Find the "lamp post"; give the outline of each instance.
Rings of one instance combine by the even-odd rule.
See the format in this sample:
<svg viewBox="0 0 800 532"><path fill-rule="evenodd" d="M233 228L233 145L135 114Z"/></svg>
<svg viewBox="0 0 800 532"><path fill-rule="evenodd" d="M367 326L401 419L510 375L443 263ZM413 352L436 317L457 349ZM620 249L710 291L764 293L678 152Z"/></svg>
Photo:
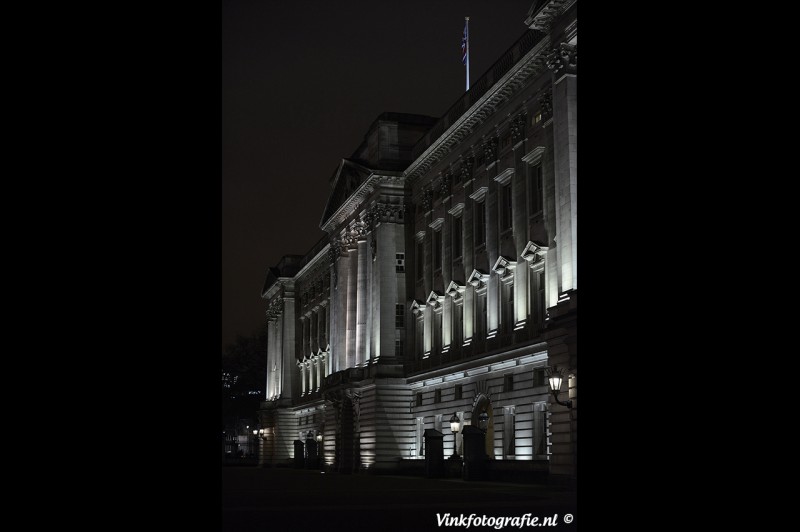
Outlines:
<svg viewBox="0 0 800 532"><path fill-rule="evenodd" d="M458 458L457 447L457 435L460 429L460 421L455 412L449 421L451 430L454 436L454 446L453 453L451 457L453 459Z"/></svg>
<svg viewBox="0 0 800 532"><path fill-rule="evenodd" d="M560 394L563 380L563 375L562 370L555 366L548 368L546 373L548 377L550 389L556 403L571 409L572 407L572 401L569 399L563 402L558 399L558 395Z"/></svg>

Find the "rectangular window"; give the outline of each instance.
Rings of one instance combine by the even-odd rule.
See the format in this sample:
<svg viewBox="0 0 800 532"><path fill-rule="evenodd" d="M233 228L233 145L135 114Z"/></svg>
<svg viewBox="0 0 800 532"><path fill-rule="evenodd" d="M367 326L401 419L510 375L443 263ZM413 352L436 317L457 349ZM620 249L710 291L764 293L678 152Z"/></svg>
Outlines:
<svg viewBox="0 0 800 532"><path fill-rule="evenodd" d="M509 374L504 376L504 392L509 392L513 391L514 387L513 374Z"/></svg>
<svg viewBox="0 0 800 532"><path fill-rule="evenodd" d="M441 401L441 389L436 389L434 393L434 403L440 403Z"/></svg>
<svg viewBox="0 0 800 532"><path fill-rule="evenodd" d="M475 227L474 242L476 247L484 246L485 242L485 202L476 203L474 204L475 210Z"/></svg>
<svg viewBox="0 0 800 532"><path fill-rule="evenodd" d="M395 340L395 356L398 357L402 357L403 355L403 340L399 338Z"/></svg>
<svg viewBox="0 0 800 532"><path fill-rule="evenodd" d="M461 303L457 303L453 305L455 313L455 317L452 334L452 343L455 345L461 345L463 333L463 300Z"/></svg>
<svg viewBox="0 0 800 532"><path fill-rule="evenodd" d="M424 456L424 417L416 418L416 444L417 456L420 457Z"/></svg>
<svg viewBox="0 0 800 532"><path fill-rule="evenodd" d="M546 385L545 376L545 370L541 368L539 369L534 369L533 374L533 386L538 387Z"/></svg>
<svg viewBox="0 0 800 532"><path fill-rule="evenodd" d="M504 409L503 445L503 458L507 458L515 455L515 441L516 437L515 424L515 406L506 406Z"/></svg>
<svg viewBox="0 0 800 532"><path fill-rule="evenodd" d="M533 404L533 453L535 458L540 459L548 459L550 454L549 427L547 405L544 401Z"/></svg>
<svg viewBox="0 0 800 532"><path fill-rule="evenodd" d="M504 290L506 290L505 307L503 310L504 314L502 317L505 325L505 329L507 333L511 333L513 330L515 321L514 314L514 285L509 283L504 286Z"/></svg>
<svg viewBox="0 0 800 532"><path fill-rule="evenodd" d="M512 228L512 190L511 183L502 187L502 199L503 203L502 208L502 230L508 230Z"/></svg>
<svg viewBox="0 0 800 532"><path fill-rule="evenodd" d="M434 310L433 337L433 350L437 353L441 353L442 345L442 316L443 314L441 308Z"/></svg>
<svg viewBox="0 0 800 532"><path fill-rule="evenodd" d="M404 273L404 268L405 262L404 257L404 253L396 253L396 272L399 273Z"/></svg>
<svg viewBox="0 0 800 532"><path fill-rule="evenodd" d="M537 295L536 302L538 313L537 318L540 323L544 322L546 316L545 287L545 273L546 272L542 271L538 273Z"/></svg>
<svg viewBox="0 0 800 532"><path fill-rule="evenodd" d="M395 324L397 328L404 328L404 304L396 304L396 324Z"/></svg>
<svg viewBox="0 0 800 532"><path fill-rule="evenodd" d="M475 334L477 338L484 338L487 332L486 327L486 294L485 292L481 294L477 293L475 299Z"/></svg>
<svg viewBox="0 0 800 532"><path fill-rule="evenodd" d="M424 275L424 259L425 261L424 252L424 242L417 242L416 251L416 277L418 281L423 279Z"/></svg>
<svg viewBox="0 0 800 532"><path fill-rule="evenodd" d="M422 406L423 397L421 392L418 392L416 395L416 405L418 406Z"/></svg>
<svg viewBox="0 0 800 532"><path fill-rule="evenodd" d="M532 216L541 212L543 207L543 188L542 169L540 165L533 168L530 173L530 177L528 185L529 193L529 201L530 215Z"/></svg>
<svg viewBox="0 0 800 532"><path fill-rule="evenodd" d="M442 232L442 230L434 231L434 269L439 271L442 267Z"/></svg>
<svg viewBox="0 0 800 532"><path fill-rule="evenodd" d="M463 389L461 384L457 384L459 385L455 385L454 392L454 400L458 400L462 399Z"/></svg>
<svg viewBox="0 0 800 532"><path fill-rule="evenodd" d="M422 358L424 351L424 323L420 316L416 321L416 334L415 338L416 342L416 351L418 358Z"/></svg>
<svg viewBox="0 0 800 532"><path fill-rule="evenodd" d="M453 240L452 244L453 252L453 257L458 258L462 256L462 217L453 217Z"/></svg>

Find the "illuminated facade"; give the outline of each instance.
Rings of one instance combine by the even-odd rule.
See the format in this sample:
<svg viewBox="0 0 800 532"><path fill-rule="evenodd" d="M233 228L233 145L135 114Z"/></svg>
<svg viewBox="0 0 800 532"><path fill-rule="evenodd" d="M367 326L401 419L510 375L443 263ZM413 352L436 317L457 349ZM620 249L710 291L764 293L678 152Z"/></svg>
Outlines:
<svg viewBox="0 0 800 532"><path fill-rule="evenodd" d="M448 421L455 412L465 425L476 424L479 413L489 414L485 437L487 456L506 467L548 471L551 477L570 481L576 478L577 404L577 1L535 1L525 21L529 29L441 118L385 113L374 122L357 151L339 164L330 181L331 191L320 225L327 235L305 256L287 256L268 274L262 296L266 300L269 337L266 398L259 416L266 435L261 448L261 463L278 465L292 460L294 440L321 436L324 466L341 471L391 470L424 457L423 431L432 428L444 433L445 456L461 450L461 434L453 438ZM572 409L556 404L549 393L545 367L563 368Z"/></svg>

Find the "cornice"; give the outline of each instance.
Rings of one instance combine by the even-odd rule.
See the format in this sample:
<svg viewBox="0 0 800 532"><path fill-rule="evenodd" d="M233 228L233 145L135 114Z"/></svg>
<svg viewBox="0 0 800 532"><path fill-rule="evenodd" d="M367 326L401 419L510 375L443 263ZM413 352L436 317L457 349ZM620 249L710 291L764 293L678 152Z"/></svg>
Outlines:
<svg viewBox="0 0 800 532"><path fill-rule="evenodd" d="M452 125L436 140L405 170L404 175L411 184L418 179L437 162L450 152L452 148L468 136L506 100L532 76L545 68L544 64L550 45L550 36L544 36L531 50L517 62L516 68L512 68L505 74Z"/></svg>

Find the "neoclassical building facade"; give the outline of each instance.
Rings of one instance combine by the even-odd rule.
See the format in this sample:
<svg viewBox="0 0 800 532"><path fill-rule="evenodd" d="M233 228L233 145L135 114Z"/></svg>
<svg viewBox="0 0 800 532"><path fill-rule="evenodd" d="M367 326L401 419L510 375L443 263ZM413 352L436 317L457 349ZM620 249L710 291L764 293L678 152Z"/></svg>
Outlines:
<svg viewBox="0 0 800 532"><path fill-rule="evenodd" d="M538 0L530 7L523 36L440 118L387 112L377 118L352 156L341 160L330 180L331 193L319 225L326 235L304 256L287 256L269 272L261 295L266 302L269 331L266 399L259 414L263 435L259 456L262 464L280 465L292 461L295 439L320 441L323 466L343 472L393 470L425 457L424 430L434 428L444 434L445 456L462 450L461 434L452 434L448 420L455 414L463 426L477 425L478 416L485 413L485 452L499 467L547 471L552 478L575 481L577 466L577 0ZM565 382L561 399L571 398L571 406L560 405L549 391L546 369L561 368Z"/></svg>

